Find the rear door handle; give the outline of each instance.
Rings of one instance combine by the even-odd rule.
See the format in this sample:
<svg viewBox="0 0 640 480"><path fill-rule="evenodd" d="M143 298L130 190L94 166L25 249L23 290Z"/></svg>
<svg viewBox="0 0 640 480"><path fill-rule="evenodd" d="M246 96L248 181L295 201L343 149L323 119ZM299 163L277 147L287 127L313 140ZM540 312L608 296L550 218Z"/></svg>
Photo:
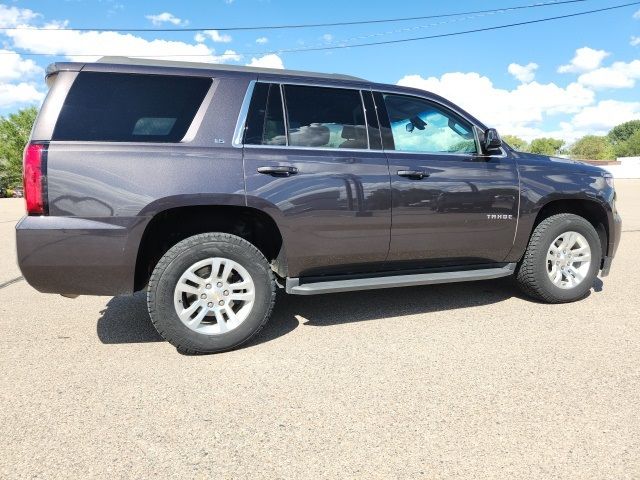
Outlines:
<svg viewBox="0 0 640 480"><path fill-rule="evenodd" d="M420 180L429 176L430 175L428 172L420 170L398 170L397 175L404 177L406 177L412 179Z"/></svg>
<svg viewBox="0 0 640 480"><path fill-rule="evenodd" d="M258 173L282 177L288 177L297 173L298 173L298 168L291 166L264 166L257 169Z"/></svg>

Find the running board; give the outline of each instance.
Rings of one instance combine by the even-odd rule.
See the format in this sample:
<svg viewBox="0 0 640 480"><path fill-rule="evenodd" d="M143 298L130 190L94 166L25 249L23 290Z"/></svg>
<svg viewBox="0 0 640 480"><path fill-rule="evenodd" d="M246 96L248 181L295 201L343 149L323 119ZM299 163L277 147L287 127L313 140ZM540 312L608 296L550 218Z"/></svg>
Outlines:
<svg viewBox="0 0 640 480"><path fill-rule="evenodd" d="M510 263L502 267L488 268L470 270L401 275L343 280L333 280L300 284L300 278L286 278L286 293L300 295L310 295L376 289L447 283L494 279L511 275L515 272L516 263Z"/></svg>

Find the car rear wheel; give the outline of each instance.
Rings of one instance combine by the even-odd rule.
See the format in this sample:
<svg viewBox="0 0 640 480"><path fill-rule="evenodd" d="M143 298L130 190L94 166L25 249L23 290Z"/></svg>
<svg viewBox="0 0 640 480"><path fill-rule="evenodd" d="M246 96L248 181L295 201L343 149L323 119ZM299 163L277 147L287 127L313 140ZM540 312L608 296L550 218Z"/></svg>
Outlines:
<svg viewBox="0 0 640 480"><path fill-rule="evenodd" d="M575 301L585 296L592 286L599 269L602 250L599 237L593 226L585 219L573 214L558 214L543 220L535 229L531 237L525 254L517 272L517 281L524 292L531 297L550 303L561 303Z"/></svg>
<svg viewBox="0 0 640 480"><path fill-rule="evenodd" d="M247 241L237 236L221 233L207 233L191 237L175 245L159 261L152 274L147 295L148 308L153 324L161 335L183 353L213 353L232 349L246 342L262 328L270 316L275 299L275 281L269 264L260 251Z"/></svg>

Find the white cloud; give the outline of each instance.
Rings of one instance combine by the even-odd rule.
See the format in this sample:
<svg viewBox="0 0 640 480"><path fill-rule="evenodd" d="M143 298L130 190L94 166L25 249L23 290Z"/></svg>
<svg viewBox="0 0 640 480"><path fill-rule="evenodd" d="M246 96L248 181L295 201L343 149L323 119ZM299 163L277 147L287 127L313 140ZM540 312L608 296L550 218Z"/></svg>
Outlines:
<svg viewBox="0 0 640 480"><path fill-rule="evenodd" d="M8 7L4 4L0 4L0 27L14 27L20 24L28 22L38 17L39 15L31 10L18 8L14 6L12 7Z"/></svg>
<svg viewBox="0 0 640 480"><path fill-rule="evenodd" d="M44 73L42 69L32 59L25 59L16 52L0 47L0 110L16 106L41 102L45 94L37 89L36 85L25 80ZM0 4L0 27L14 27L35 20L39 15L31 10Z"/></svg>
<svg viewBox="0 0 640 480"><path fill-rule="evenodd" d="M268 43L268 38L266 37L260 37L255 40L255 42L258 44L264 44Z"/></svg>
<svg viewBox="0 0 640 480"><path fill-rule="evenodd" d="M597 69L605 58L611 54L603 50L597 50L587 47L576 49L575 55L569 64L560 66L557 71L560 73L574 73L585 72Z"/></svg>
<svg viewBox="0 0 640 480"><path fill-rule="evenodd" d="M618 124L635 119L640 119L640 102L628 102L613 100L602 100L596 105L585 108L573 117L571 124L575 127L590 130L598 130L607 131Z"/></svg>
<svg viewBox="0 0 640 480"><path fill-rule="evenodd" d="M216 61L216 63L220 63L235 62L239 61L242 59L242 55L238 54L238 53L231 49L226 49L228 50L225 50L223 54L222 54L217 57L219 60Z"/></svg>
<svg viewBox="0 0 640 480"><path fill-rule="evenodd" d="M205 35L199 32L195 34L194 39L196 42L201 43L205 42L206 38Z"/></svg>
<svg viewBox="0 0 640 480"><path fill-rule="evenodd" d="M522 83L529 83L533 81L535 77L535 71L539 68L538 64L534 63L529 63L526 65L522 65L515 63L511 63L508 67L508 72L512 75L518 80Z"/></svg>
<svg viewBox="0 0 640 480"><path fill-rule="evenodd" d="M232 37L230 35L226 34L221 34L216 30L207 30L203 32L205 36L209 37L213 42L220 43L228 43L232 41Z"/></svg>
<svg viewBox="0 0 640 480"><path fill-rule="evenodd" d="M575 82L563 88L553 83L542 84L535 82L521 84L513 90L496 88L488 77L472 72L455 72L436 77L424 78L418 75L409 75L402 78L397 84L422 89L436 93L454 102L489 125L507 133L521 134L526 137L536 136L536 126L548 116L559 114L575 113L594 102L594 92Z"/></svg>
<svg viewBox="0 0 640 480"><path fill-rule="evenodd" d="M184 20L179 18L171 13L167 12L164 12L159 14L153 15L146 15L145 19L146 18L151 21L152 24L158 26L167 23L177 26L185 26L189 23L188 20Z"/></svg>
<svg viewBox="0 0 640 480"><path fill-rule="evenodd" d="M322 35L322 39L326 42L331 42L333 39L334 38L332 34L327 33L327 34Z"/></svg>
<svg viewBox="0 0 640 480"><path fill-rule="evenodd" d="M633 16L634 19L640 19L640 10L639 10L635 12Z"/></svg>
<svg viewBox="0 0 640 480"><path fill-rule="evenodd" d="M0 63L0 82L5 81L12 81L27 78L36 75L43 75L44 73L43 69L36 64L32 59L23 59L18 53L4 49L0 49L0 58L3 60Z"/></svg>
<svg viewBox="0 0 640 480"><path fill-rule="evenodd" d="M614 62L610 67L603 67L583 74L579 76L578 81L581 84L594 89L615 88L632 88L636 85L636 80L640 78L640 60L634 60L630 62Z"/></svg>
<svg viewBox="0 0 640 480"><path fill-rule="evenodd" d="M640 45L640 36L631 36L630 41L630 45L632 46L636 46Z"/></svg>
<svg viewBox="0 0 640 480"><path fill-rule="evenodd" d="M28 104L40 102L44 99L44 93L38 91L34 85L24 82L16 84L6 84L0 83L0 109L11 107L18 105Z"/></svg>
<svg viewBox="0 0 640 480"><path fill-rule="evenodd" d="M252 58L248 66L278 69L284 69L284 65L282 59L276 54L268 54L258 58Z"/></svg>
<svg viewBox="0 0 640 480"><path fill-rule="evenodd" d="M198 61L216 63L223 63L231 61L237 61L241 58L236 52L229 50L222 55L216 55L214 50L201 43L192 44L179 41L172 41L157 39L149 40L130 34L125 34L114 32L96 32L28 30L14 30L5 32L13 41L15 47L33 52L40 52L52 55L63 55L74 61L94 61L104 55L114 55L152 58L156 56L167 56L173 60ZM45 26L49 28L59 28L66 24L52 23Z"/></svg>

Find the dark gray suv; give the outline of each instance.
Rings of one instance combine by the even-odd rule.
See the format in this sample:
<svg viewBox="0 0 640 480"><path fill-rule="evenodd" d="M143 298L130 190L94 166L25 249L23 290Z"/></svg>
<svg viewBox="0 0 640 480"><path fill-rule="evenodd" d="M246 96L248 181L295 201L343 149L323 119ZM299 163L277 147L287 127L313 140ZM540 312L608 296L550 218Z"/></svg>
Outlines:
<svg viewBox="0 0 640 480"><path fill-rule="evenodd" d="M27 214L16 227L19 264L26 280L39 291L67 295L118 295L146 289L151 319L161 335L184 352L215 352L234 348L251 338L269 319L278 286L290 294L303 295L497 278L514 274L526 293L545 302L569 302L585 296L599 272L605 277L620 239L621 223L615 208L614 180L604 170L578 162L516 152L501 141L497 132L447 100L421 90L379 84L348 76L200 64L105 58L96 63L56 63L47 69L49 92L24 153Z"/></svg>

